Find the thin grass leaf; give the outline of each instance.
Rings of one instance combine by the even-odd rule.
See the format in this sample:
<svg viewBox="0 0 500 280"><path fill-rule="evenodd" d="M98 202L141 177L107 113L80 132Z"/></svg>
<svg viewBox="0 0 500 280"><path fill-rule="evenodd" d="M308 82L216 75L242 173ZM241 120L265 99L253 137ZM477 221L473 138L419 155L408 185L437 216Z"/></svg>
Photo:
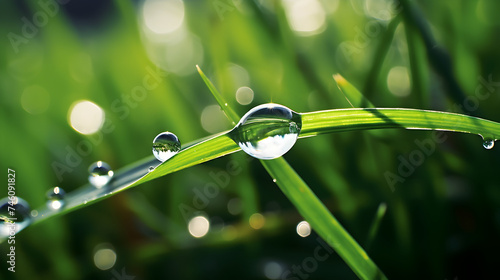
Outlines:
<svg viewBox="0 0 500 280"><path fill-rule="evenodd" d="M353 108L373 108L375 107L359 90L350 83L342 76L339 74L334 74L333 77L339 89L343 94L346 99Z"/></svg>
<svg viewBox="0 0 500 280"><path fill-rule="evenodd" d="M294 205L303 217L309 222L312 227L342 258L356 274L360 279L387 279L384 275L361 247L349 234L336 219L301 178L284 159L282 157L272 160L260 161L269 173L276 181L281 190Z"/></svg>
<svg viewBox="0 0 500 280"><path fill-rule="evenodd" d="M355 130L390 128L419 129L422 130L438 130L469 133L480 135L485 139L496 140L500 138L500 124L495 122L475 117L460 114L427 110L396 108L370 108L362 109L354 108L352 109L341 109L320 111L302 114L302 128L300 136L304 137L324 133L328 133Z"/></svg>
<svg viewBox="0 0 500 280"><path fill-rule="evenodd" d="M228 104L224 99L224 97L218 91L213 84L206 76L197 64L196 67L200 75L212 94L216 99L221 108L225 113L228 118L231 122L233 126L238 122L240 118L239 117L236 113Z"/></svg>
<svg viewBox="0 0 500 280"><path fill-rule="evenodd" d="M380 225L380 224L386 213L387 209L387 204L385 203L381 203L378 208L372 223L370 227L369 232L367 237L366 246L365 246L368 251L378 232Z"/></svg>

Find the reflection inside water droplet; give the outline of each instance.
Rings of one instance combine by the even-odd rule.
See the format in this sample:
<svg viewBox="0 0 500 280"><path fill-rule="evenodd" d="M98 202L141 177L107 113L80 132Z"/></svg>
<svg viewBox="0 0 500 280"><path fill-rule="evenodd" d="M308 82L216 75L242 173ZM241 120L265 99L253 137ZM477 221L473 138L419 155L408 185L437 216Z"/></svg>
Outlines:
<svg viewBox="0 0 500 280"><path fill-rule="evenodd" d="M484 140L483 143L483 147L486 149L492 149L494 146L494 140Z"/></svg>
<svg viewBox="0 0 500 280"><path fill-rule="evenodd" d="M89 170L89 182L96 187L99 188L107 184L111 179L114 174L114 172L112 171L110 166L106 163L102 161L98 161L90 165Z"/></svg>
<svg viewBox="0 0 500 280"><path fill-rule="evenodd" d="M263 159L273 159L283 155L291 149L297 140L302 125L301 116L290 109L284 106L277 104L270 103L260 105L252 109L244 115L236 126L230 133L231 138L238 144L243 151L256 158Z"/></svg>
<svg viewBox="0 0 500 280"><path fill-rule="evenodd" d="M153 145L152 150L154 155L159 161L163 162L167 160L176 154L181 150L181 144L177 136L170 132L162 132L155 137L153 141Z"/></svg>
<svg viewBox="0 0 500 280"><path fill-rule="evenodd" d="M0 202L0 240L5 238L8 236L13 236L31 223L30 210L29 204L21 198L15 197L4 197Z"/></svg>
<svg viewBox="0 0 500 280"><path fill-rule="evenodd" d="M65 202L64 200L65 192L62 188L58 187L55 187L47 191L46 195L48 200L47 202L47 206L52 209L55 210L61 209L64 206Z"/></svg>

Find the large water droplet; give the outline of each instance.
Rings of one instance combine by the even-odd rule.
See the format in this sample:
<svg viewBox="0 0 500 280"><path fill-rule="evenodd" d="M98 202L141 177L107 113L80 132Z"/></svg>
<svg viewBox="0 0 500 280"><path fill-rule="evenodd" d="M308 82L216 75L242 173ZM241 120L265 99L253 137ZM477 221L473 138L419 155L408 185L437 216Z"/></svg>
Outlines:
<svg viewBox="0 0 500 280"><path fill-rule="evenodd" d="M483 147L486 149L492 149L494 146L494 140L484 140L483 143Z"/></svg>
<svg viewBox="0 0 500 280"><path fill-rule="evenodd" d="M152 150L154 155L159 161L163 162L167 160L176 154L181 150L181 144L179 140L176 135L170 132L162 132L155 137L153 141L153 145Z"/></svg>
<svg viewBox="0 0 500 280"><path fill-rule="evenodd" d="M22 199L14 196L15 197L6 197L0 200L0 240L10 236L14 235L30 224L31 220L30 215L30 208L28 203Z"/></svg>
<svg viewBox="0 0 500 280"><path fill-rule="evenodd" d="M55 210L57 210L63 207L65 203L64 200L65 192L62 188L58 187L55 187L47 191L46 195L48 200L47 204L49 208L51 208Z"/></svg>
<svg viewBox="0 0 500 280"><path fill-rule="evenodd" d="M253 108L244 115L234 129L230 132L230 136L240 147L243 151L252 156L259 159L273 159L282 156L292 148L296 141L300 132L302 124L300 115L288 108L278 104L268 103L270 104L263 104Z"/></svg>
<svg viewBox="0 0 500 280"><path fill-rule="evenodd" d="M108 183L111 179L114 174L114 172L112 171L110 166L106 163L102 161L98 161L90 165L89 170L89 182L93 185L98 188L100 188Z"/></svg>

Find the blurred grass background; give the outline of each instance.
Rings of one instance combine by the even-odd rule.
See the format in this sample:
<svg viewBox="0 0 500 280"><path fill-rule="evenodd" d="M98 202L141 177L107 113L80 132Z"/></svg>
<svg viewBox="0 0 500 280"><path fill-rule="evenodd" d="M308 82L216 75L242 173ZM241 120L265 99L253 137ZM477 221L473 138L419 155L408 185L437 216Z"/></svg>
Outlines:
<svg viewBox="0 0 500 280"><path fill-rule="evenodd" d="M0 77L2 144L0 159L2 170L13 168L17 173L16 193L36 208L45 203L45 191L57 185L69 192L86 183L88 165L102 159L117 169L151 154L151 141L160 131L173 131L183 143L232 128L194 68L198 63L240 116L257 104L274 101L299 112L350 107L331 77L338 72L365 94L377 107L402 107L460 112L500 122L498 50L500 21L496 14L500 6L495 0L464 1L290 1L183 1L178 0L114 1L3 1L0 5ZM301 218L257 161L240 152L163 177L74 212L28 228L16 237L16 274L10 273L5 265L8 243L1 244L2 279L117 279L124 271L137 279L167 278L182 279L218 278L223 279L281 279L281 274L314 256L314 249L320 245L314 233L305 238L298 236L295 229ZM500 226L499 149L484 150L479 136L447 133L447 139L415 167L415 171L391 187L384 175L388 172L398 175L399 164L420 149L415 140L432 139L432 132L392 130L378 134L352 132L301 139L285 157L362 247L370 243L368 254L389 278L466 279L492 278L497 274ZM77 133L68 121L74 102L87 99L103 109L109 129L88 135ZM208 185L218 183L210 173L228 172L228 165L237 164L242 170L203 207L185 219L180 208L183 204L195 208L192 199ZM311 279L355 278L353 271L334 253L307 274ZM211 220L209 234L197 240L188 233L188 219L200 214ZM110 248L116 253L116 264L105 271L97 268L93 258L100 248ZM380 202L388 207L373 241L366 241ZM74 167L65 163L70 150L77 151L84 143L93 143ZM141 95L134 91L149 76L158 77L156 85ZM248 222L254 213L262 213L265 223L255 230ZM53 169L54 161L68 166L62 175Z"/></svg>

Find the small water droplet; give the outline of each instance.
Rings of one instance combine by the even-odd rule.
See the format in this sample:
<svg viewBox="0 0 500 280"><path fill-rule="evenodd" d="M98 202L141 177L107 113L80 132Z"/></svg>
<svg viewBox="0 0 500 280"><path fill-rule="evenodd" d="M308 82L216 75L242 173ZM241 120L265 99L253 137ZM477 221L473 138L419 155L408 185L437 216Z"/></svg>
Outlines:
<svg viewBox="0 0 500 280"><path fill-rule="evenodd" d="M150 172L154 171L155 167L154 166L150 166L148 170Z"/></svg>
<svg viewBox="0 0 500 280"><path fill-rule="evenodd" d="M47 191L46 195L48 200L47 204L49 208L51 208L55 210L57 210L63 207L65 203L64 199L65 193L65 192L62 188L58 187L55 187Z"/></svg>
<svg viewBox="0 0 500 280"><path fill-rule="evenodd" d="M90 165L89 170L89 182L93 185L98 188L100 188L108 183L111 179L114 174L114 172L112 171L110 166L106 163L102 161L98 161Z"/></svg>
<svg viewBox="0 0 500 280"><path fill-rule="evenodd" d="M60 200L64 199L65 193L65 192L62 188L58 187L55 187L47 191L46 195L49 200Z"/></svg>
<svg viewBox="0 0 500 280"><path fill-rule="evenodd" d="M484 140L483 143L483 147L486 149L492 149L494 146L494 140Z"/></svg>
<svg viewBox="0 0 500 280"><path fill-rule="evenodd" d="M19 197L6 197L0 200L0 239L2 239L15 234L20 231L31 223L30 208L28 203Z"/></svg>
<svg viewBox="0 0 500 280"><path fill-rule="evenodd" d="M273 181L275 184L277 180L275 179L273 179Z"/></svg>
<svg viewBox="0 0 500 280"><path fill-rule="evenodd" d="M170 132L162 132L155 137L153 141L153 145L152 150L154 155L159 161L163 162L167 160L176 154L181 150L181 144L177 136Z"/></svg>
<svg viewBox="0 0 500 280"><path fill-rule="evenodd" d="M273 159L282 156L292 148L296 141L300 132L302 124L301 120L301 116L285 106L277 104L270 103L268 104L263 104L253 108L244 115L236 126L230 133L231 138L238 144L243 151L252 156L259 159Z"/></svg>

